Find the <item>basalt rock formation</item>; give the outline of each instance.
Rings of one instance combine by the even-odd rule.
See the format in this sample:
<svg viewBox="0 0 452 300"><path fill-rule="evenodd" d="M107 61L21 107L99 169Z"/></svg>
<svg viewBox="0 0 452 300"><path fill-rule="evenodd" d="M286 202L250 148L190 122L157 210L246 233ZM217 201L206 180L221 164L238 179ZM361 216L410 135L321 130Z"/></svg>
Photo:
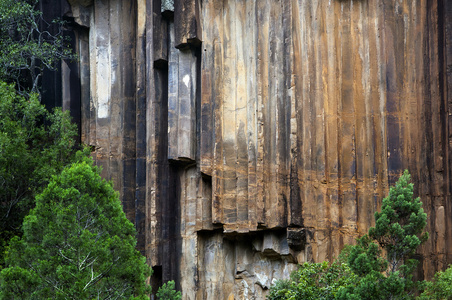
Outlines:
<svg viewBox="0 0 452 300"><path fill-rule="evenodd" d="M120 192L126 214L136 225L140 249L154 269L153 286L174 278L185 299L263 299L273 280L287 277L301 262L330 260L338 255L342 247L367 231L388 190L405 168L409 170L428 216L429 241L419 250L418 278L428 278L452 262L452 2L444 0L112 0L69 0L61 14L73 21L68 31L73 37L73 45L80 58L76 63L64 63L61 70L63 105L71 109L80 126L81 141L93 147L93 154L105 177L112 180Z"/></svg>

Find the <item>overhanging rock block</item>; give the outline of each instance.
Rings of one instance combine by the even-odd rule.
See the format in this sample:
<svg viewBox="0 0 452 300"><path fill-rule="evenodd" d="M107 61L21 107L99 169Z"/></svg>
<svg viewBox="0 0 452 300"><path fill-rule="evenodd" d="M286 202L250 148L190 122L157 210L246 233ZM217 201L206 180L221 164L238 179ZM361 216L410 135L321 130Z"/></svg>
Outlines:
<svg viewBox="0 0 452 300"><path fill-rule="evenodd" d="M296 251L300 251L304 249L306 244L306 232L304 228L287 228L287 240L288 246L292 249Z"/></svg>

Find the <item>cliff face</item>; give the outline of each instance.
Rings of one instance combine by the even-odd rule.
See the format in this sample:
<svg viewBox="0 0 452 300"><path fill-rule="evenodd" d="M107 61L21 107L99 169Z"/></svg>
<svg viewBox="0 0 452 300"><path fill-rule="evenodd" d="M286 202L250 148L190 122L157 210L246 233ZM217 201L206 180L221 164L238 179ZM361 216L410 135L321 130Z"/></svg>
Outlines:
<svg viewBox="0 0 452 300"><path fill-rule="evenodd" d="M445 0L280 0L160 0L96 0L90 1L70 0L75 50L81 55L78 66L62 68L64 104L73 110L80 106L81 141L95 147L94 155L106 178L112 179L121 196L127 216L136 223L140 249L154 268L153 284L175 279L187 299L262 299L273 279L286 278L299 262L333 260L344 246L366 232L373 223L373 216L390 187L405 168L409 170L428 216L429 241L420 249L418 277L429 277L452 262L452 203L452 3Z"/></svg>

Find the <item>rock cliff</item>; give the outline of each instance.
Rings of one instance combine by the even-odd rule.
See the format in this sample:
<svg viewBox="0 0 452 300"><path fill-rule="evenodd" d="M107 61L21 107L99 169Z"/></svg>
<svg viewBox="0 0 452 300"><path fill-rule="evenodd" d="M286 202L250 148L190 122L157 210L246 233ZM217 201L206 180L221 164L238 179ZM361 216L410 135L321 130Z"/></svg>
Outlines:
<svg viewBox="0 0 452 300"><path fill-rule="evenodd" d="M153 285L175 278L186 299L262 299L274 279L285 278L301 262L330 260L338 255L342 247L367 231L389 188L405 168L410 171L429 218L427 228L431 237L416 256L421 261L417 276L428 278L452 262L452 2L443 0L130 0L69 0L70 10L61 12L73 22L69 30L80 61L62 66L63 105L72 109L80 125L81 141L94 147L93 156L120 192L127 217L136 223L140 248L154 269Z"/></svg>

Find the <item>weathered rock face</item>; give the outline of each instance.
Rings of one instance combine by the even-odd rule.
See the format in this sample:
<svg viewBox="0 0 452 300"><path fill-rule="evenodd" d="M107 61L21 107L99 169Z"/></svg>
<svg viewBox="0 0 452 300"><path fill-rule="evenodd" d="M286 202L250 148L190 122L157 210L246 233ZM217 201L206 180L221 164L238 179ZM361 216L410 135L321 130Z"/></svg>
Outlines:
<svg viewBox="0 0 452 300"><path fill-rule="evenodd" d="M409 169L429 217L427 228L431 237L419 252L419 277L429 277L452 262L452 194L452 5L449 1L411 0L290 0L179 0L171 1L71 0L72 16L78 25L74 26L75 47L81 57L78 67L79 83L63 83L63 93L81 96L81 141L95 147L94 156L103 169L103 175L113 181L120 192L127 216L136 223L140 249L154 268L153 284L175 278L186 299L262 299L273 280L286 277L300 262L330 260L338 255L342 247L367 231L384 196L404 169Z"/></svg>

